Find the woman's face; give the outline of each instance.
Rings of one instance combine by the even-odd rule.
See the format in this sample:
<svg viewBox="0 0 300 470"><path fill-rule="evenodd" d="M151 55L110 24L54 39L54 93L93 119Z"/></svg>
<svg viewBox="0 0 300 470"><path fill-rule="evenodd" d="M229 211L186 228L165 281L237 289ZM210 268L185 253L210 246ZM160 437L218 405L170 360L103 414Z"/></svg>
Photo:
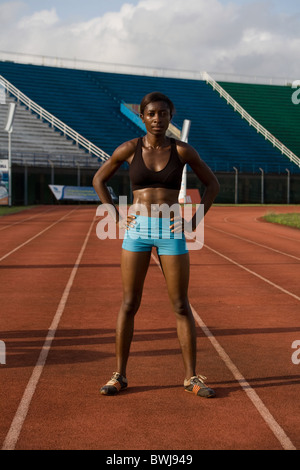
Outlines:
<svg viewBox="0 0 300 470"><path fill-rule="evenodd" d="M167 103L163 101L156 101L148 104L145 109L143 115L141 115L142 120L144 123L148 132L154 135L158 135L165 134L169 126L171 119L171 113L169 107Z"/></svg>

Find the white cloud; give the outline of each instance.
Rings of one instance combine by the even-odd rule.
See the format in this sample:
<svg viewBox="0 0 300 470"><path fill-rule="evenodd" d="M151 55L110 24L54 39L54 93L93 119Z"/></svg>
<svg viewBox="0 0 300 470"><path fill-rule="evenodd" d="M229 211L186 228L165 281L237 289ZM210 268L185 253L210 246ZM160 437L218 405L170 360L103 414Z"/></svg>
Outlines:
<svg viewBox="0 0 300 470"><path fill-rule="evenodd" d="M18 27L24 29L28 31L32 28L36 28L40 30L45 27L56 25L59 21L55 8L50 9L52 10L44 10L37 12L30 16L27 16L21 19L18 24Z"/></svg>
<svg viewBox="0 0 300 470"><path fill-rule="evenodd" d="M274 76L300 77L300 68L297 59L300 48L300 15L285 14L273 8L271 0L252 1L240 6L233 1L225 4L218 0L142 0L136 6L129 2L123 5L119 12L111 12L92 20L73 23L60 20L55 9L38 11L32 15L20 18L22 2L10 2L0 5L0 15L6 13L8 19L0 32L1 49L14 51L116 63L156 67ZM10 31L10 41L6 39Z"/></svg>

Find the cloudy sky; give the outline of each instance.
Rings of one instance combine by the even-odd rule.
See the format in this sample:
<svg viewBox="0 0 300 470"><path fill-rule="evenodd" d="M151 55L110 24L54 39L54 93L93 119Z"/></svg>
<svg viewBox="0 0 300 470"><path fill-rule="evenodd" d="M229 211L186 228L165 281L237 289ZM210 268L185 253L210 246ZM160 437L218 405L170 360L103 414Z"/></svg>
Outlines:
<svg viewBox="0 0 300 470"><path fill-rule="evenodd" d="M196 71L220 72L271 77L300 79L300 0L126 0L20 0L0 1L0 50L5 51L81 59L112 63Z"/></svg>

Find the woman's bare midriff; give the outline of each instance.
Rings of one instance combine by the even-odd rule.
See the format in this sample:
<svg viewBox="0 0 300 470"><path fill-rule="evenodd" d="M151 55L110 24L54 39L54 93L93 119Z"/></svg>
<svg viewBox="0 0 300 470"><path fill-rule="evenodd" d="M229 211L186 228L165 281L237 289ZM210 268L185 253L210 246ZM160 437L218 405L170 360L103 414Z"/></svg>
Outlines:
<svg viewBox="0 0 300 470"><path fill-rule="evenodd" d="M131 214L137 213L144 216L153 217L168 217L170 213L169 210L171 207L172 211L172 216L177 216L180 212L180 206L178 201L179 191L177 190L161 188L147 188L143 189L140 189L133 192L134 199L133 201L133 205L130 211Z"/></svg>

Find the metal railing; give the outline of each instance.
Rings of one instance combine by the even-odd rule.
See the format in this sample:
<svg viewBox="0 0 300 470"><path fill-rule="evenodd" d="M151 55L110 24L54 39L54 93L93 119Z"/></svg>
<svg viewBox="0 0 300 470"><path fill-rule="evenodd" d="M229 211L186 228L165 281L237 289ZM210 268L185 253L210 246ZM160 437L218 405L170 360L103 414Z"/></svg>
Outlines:
<svg viewBox="0 0 300 470"><path fill-rule="evenodd" d="M52 127L57 129L70 138L79 145L87 150L90 154L99 158L100 160L105 161L111 156L108 154L50 113L43 108L28 97L2 76L0 74L0 85L2 84L9 93L15 97L18 101L22 103L38 115L44 120L51 124ZM202 79L211 85L213 89L217 91L245 120L253 127L276 147L294 163L300 168L300 158L296 155L259 123L236 101L206 72L202 72L201 75Z"/></svg>
<svg viewBox="0 0 300 470"><path fill-rule="evenodd" d="M123 64L95 61L77 58L72 59L64 57L53 56L33 54L17 52L5 51L0 50L0 61L10 61L21 64L27 64L63 68L114 73L140 75L144 76L172 78L180 78L196 80L203 80L202 77L203 72L196 70L189 70L162 68L147 66L141 66L130 64ZM274 77L238 74L234 73L217 72L212 70L208 72L218 81L245 83L267 84L271 85L290 86L299 77Z"/></svg>
<svg viewBox="0 0 300 470"><path fill-rule="evenodd" d="M13 161L14 165L25 166L44 167L48 167L52 164L57 168L77 168L78 166L87 169L95 169L99 167L98 159L93 159L88 155L81 157L76 156L78 155L70 156L66 157L65 155L56 155L50 154L46 152L33 152L20 152L14 153L13 157ZM1 159L1 152L0 157Z"/></svg>
<svg viewBox="0 0 300 470"><path fill-rule="evenodd" d="M70 127L50 113L43 108L32 100L23 93L11 83L2 76L0 74L0 85L2 84L9 93L14 96L17 100L23 104L28 107L28 109L34 112L44 120L51 124L52 127L57 129L70 138L79 145L87 150L90 154L99 158L103 161L106 161L111 156L95 145Z"/></svg>
<svg viewBox="0 0 300 470"><path fill-rule="evenodd" d="M238 102L233 99L232 96L223 89L206 71L202 75L204 80L211 85L213 89L217 91L234 109L234 110L239 112L243 119L247 120L249 124L253 127L268 140L276 147L294 163L300 168L300 158L296 155L274 136L252 117L245 109L240 106Z"/></svg>

